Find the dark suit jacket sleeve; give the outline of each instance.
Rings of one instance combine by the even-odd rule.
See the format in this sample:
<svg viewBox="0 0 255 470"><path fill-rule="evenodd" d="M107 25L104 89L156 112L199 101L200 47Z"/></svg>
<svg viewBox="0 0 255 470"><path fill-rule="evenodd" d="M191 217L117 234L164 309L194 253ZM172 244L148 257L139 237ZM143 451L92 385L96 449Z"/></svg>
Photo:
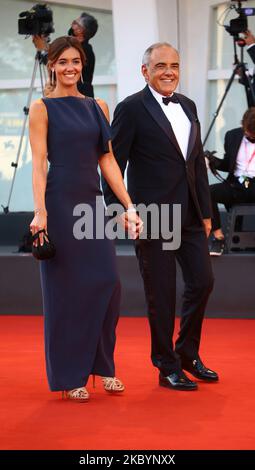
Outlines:
<svg viewBox="0 0 255 470"><path fill-rule="evenodd" d="M195 165L196 181L196 191L199 204L203 219L211 218L212 214L211 201L210 191L209 187L207 171L202 143L201 141L200 130L199 131L199 147ZM195 113L197 117L196 107L195 108ZM198 121L199 129L200 125Z"/></svg>
<svg viewBox="0 0 255 470"><path fill-rule="evenodd" d="M134 138L135 130L134 118L133 120L126 102L122 102L118 104L114 113L114 116L112 124L112 140L113 152L117 162L120 168L123 178L129 158L131 146ZM105 202L107 206L114 203L120 203L119 201L103 177L102 179L102 186L104 194Z"/></svg>
<svg viewBox="0 0 255 470"><path fill-rule="evenodd" d="M231 136L229 131L228 131L225 136L224 148L225 150L224 158L222 159L215 157L215 167L216 169L221 171L228 172L230 171L230 161L229 148L231 144Z"/></svg>
<svg viewBox="0 0 255 470"><path fill-rule="evenodd" d="M247 51L251 58L254 64L255 62L255 43L253 46L248 49L247 50Z"/></svg>

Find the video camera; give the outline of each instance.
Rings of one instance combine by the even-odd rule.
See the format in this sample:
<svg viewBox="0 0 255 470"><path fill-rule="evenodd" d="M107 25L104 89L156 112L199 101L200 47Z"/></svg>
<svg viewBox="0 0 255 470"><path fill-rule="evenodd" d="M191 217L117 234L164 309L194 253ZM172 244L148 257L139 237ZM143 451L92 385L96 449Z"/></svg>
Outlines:
<svg viewBox="0 0 255 470"><path fill-rule="evenodd" d="M52 10L45 4L35 4L31 10L22 12L19 14L18 27L18 33L24 35L37 35L41 36L42 35L46 36L54 32L53 15Z"/></svg>
<svg viewBox="0 0 255 470"><path fill-rule="evenodd" d="M255 14L255 8L249 8L251 7L243 8L242 7L242 2L238 0L231 0L231 2L234 2L238 4L236 5L231 5L230 8L235 9L235 10L239 15L238 17L231 20L230 21L230 25L224 25L224 26L226 30L230 35L234 36L238 36L239 33L243 33L247 31L248 29L248 21L247 17L250 16L254 16ZM246 1L248 0L244 0L242 1Z"/></svg>

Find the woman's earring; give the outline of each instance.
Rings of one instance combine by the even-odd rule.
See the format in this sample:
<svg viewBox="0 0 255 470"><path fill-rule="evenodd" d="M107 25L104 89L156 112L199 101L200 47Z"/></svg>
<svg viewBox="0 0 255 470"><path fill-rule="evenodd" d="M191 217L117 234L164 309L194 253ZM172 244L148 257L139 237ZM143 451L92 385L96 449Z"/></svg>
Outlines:
<svg viewBox="0 0 255 470"><path fill-rule="evenodd" d="M52 69L51 72L51 85L53 86L55 83L54 69Z"/></svg>
<svg viewBox="0 0 255 470"><path fill-rule="evenodd" d="M84 84L83 76L81 72L80 79L81 83Z"/></svg>

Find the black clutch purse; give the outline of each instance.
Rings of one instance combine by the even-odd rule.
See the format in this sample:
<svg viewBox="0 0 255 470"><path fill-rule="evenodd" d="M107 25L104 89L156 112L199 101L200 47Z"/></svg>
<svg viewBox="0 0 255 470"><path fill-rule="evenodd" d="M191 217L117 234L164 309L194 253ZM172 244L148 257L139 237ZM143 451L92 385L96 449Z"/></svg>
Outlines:
<svg viewBox="0 0 255 470"><path fill-rule="evenodd" d="M36 247L33 243L32 248L32 253L35 258L39 260L46 260L54 257L56 252L56 249L54 245L50 240L44 229L42 229L35 233L32 238L33 242L38 239L38 243ZM40 245L39 238L40 233L43 233L44 242L43 245Z"/></svg>

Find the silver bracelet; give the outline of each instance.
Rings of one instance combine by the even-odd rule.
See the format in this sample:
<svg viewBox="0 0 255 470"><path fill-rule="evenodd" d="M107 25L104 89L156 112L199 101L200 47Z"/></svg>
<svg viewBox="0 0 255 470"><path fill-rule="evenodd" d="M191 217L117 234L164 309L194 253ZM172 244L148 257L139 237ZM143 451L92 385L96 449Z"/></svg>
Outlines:
<svg viewBox="0 0 255 470"><path fill-rule="evenodd" d="M133 207L128 207L130 208L126 209L126 213L137 212L134 206L131 206Z"/></svg>

